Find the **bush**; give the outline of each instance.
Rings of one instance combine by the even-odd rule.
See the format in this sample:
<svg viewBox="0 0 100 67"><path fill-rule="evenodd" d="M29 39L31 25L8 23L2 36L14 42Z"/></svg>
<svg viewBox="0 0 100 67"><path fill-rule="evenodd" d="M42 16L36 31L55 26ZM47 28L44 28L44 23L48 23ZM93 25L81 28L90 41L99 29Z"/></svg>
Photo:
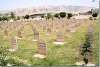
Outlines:
<svg viewBox="0 0 100 67"><path fill-rule="evenodd" d="M9 48L1 47L0 48L0 66L7 66L8 64L12 66L20 66L25 65L25 64L16 60L12 58L12 54L7 50Z"/></svg>
<svg viewBox="0 0 100 67"><path fill-rule="evenodd" d="M11 18L14 19L15 19L15 15L14 12L11 12Z"/></svg>
<svg viewBox="0 0 100 67"><path fill-rule="evenodd" d="M29 15L25 15L24 18L25 19L29 19L30 16Z"/></svg>
<svg viewBox="0 0 100 67"><path fill-rule="evenodd" d="M97 13L93 13L92 15L93 17L97 17L99 15Z"/></svg>
<svg viewBox="0 0 100 67"><path fill-rule="evenodd" d="M93 20L93 18L91 17L89 17L89 20Z"/></svg>
<svg viewBox="0 0 100 67"><path fill-rule="evenodd" d="M82 46L82 50L81 55L83 56L83 60L85 63L86 65L88 63L90 59L88 58L93 52L92 44L93 42L93 32L92 27L89 27L88 33L86 35L85 41Z"/></svg>
<svg viewBox="0 0 100 67"><path fill-rule="evenodd" d="M66 16L66 12L60 12L59 14L61 18L65 18Z"/></svg>
<svg viewBox="0 0 100 67"><path fill-rule="evenodd" d="M68 13L68 17L67 17L69 20L72 16L72 14L70 13Z"/></svg>
<svg viewBox="0 0 100 67"><path fill-rule="evenodd" d="M6 21L4 20L8 21L9 19L9 17L4 16L0 18L2 19L0 20Z"/></svg>
<svg viewBox="0 0 100 67"><path fill-rule="evenodd" d="M58 13L57 12L54 16L54 17L59 18L60 18Z"/></svg>
<svg viewBox="0 0 100 67"><path fill-rule="evenodd" d="M15 19L20 20L20 17L19 16Z"/></svg>

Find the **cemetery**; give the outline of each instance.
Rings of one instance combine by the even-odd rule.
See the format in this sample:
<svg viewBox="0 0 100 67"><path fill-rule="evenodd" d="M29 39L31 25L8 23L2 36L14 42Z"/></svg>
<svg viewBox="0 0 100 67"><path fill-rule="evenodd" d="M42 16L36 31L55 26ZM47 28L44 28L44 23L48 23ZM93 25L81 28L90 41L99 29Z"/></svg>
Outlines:
<svg viewBox="0 0 100 67"><path fill-rule="evenodd" d="M82 65L87 64L88 66L91 65L98 65L98 47L98 26L98 20L80 19L70 19L70 20L65 18L61 19L59 19L55 18L54 20L50 19L46 20L47 19L41 20L35 21L37 20L29 21L22 21L4 22L0 22L0 46L7 48L9 54L11 51L11 55L9 56L20 58L19 61L27 65L51 65ZM86 48L89 52L83 53L84 48L87 43L91 44L90 45L90 47ZM86 37L87 35L88 39L86 39ZM15 58L15 60L19 60L17 59ZM89 53L88 54L88 55L85 54ZM90 39L88 38L91 37ZM88 57L85 57L86 56Z"/></svg>

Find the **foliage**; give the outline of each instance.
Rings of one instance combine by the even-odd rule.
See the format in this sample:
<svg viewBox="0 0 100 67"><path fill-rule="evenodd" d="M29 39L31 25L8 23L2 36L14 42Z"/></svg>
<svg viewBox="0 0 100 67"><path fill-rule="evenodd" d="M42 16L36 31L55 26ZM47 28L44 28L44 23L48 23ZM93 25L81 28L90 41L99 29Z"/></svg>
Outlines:
<svg viewBox="0 0 100 67"><path fill-rule="evenodd" d="M14 12L11 12L11 18L14 19L15 19L15 15Z"/></svg>
<svg viewBox="0 0 100 67"><path fill-rule="evenodd" d="M3 47L0 47L0 66L5 66L9 65L14 66L18 66L25 65L23 63L16 60L12 58L12 56L11 52L8 51L7 48Z"/></svg>
<svg viewBox="0 0 100 67"><path fill-rule="evenodd" d="M21 17L17 16L16 20L20 20L20 18Z"/></svg>
<svg viewBox="0 0 100 67"><path fill-rule="evenodd" d="M97 17L99 15L97 13L93 13L92 15L93 17Z"/></svg>
<svg viewBox="0 0 100 67"><path fill-rule="evenodd" d="M46 19L51 19L49 18L53 19L53 15L52 17L51 13L47 13Z"/></svg>
<svg viewBox="0 0 100 67"><path fill-rule="evenodd" d="M89 29L87 34L86 35L85 41L82 46L82 50L81 55L83 56L83 60L87 65L88 61L88 57L89 53L93 52L92 51L92 47L93 39L93 31L90 29Z"/></svg>
<svg viewBox="0 0 100 67"><path fill-rule="evenodd" d="M89 20L92 20L94 18L90 17L89 16Z"/></svg>
<svg viewBox="0 0 100 67"><path fill-rule="evenodd" d="M60 17L58 13L57 13L53 16L60 19Z"/></svg>
<svg viewBox="0 0 100 67"><path fill-rule="evenodd" d="M66 18L70 19L72 17L72 13L68 13L68 17Z"/></svg>
<svg viewBox="0 0 100 67"><path fill-rule="evenodd" d="M61 18L65 18L66 16L66 12L60 12L59 14Z"/></svg>
<svg viewBox="0 0 100 67"><path fill-rule="evenodd" d="M30 16L29 15L25 15L24 18L25 19L29 19Z"/></svg>
<svg viewBox="0 0 100 67"><path fill-rule="evenodd" d="M9 17L4 16L0 18L2 19L0 20L6 21L4 20L8 21L9 19Z"/></svg>

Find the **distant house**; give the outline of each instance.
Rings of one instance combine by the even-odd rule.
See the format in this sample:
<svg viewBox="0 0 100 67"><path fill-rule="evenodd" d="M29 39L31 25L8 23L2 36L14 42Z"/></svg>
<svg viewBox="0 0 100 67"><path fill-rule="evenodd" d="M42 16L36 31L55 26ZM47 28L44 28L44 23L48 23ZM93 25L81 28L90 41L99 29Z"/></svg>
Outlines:
<svg viewBox="0 0 100 67"><path fill-rule="evenodd" d="M92 13L92 11L87 11L89 12L79 13L79 15L91 15Z"/></svg>

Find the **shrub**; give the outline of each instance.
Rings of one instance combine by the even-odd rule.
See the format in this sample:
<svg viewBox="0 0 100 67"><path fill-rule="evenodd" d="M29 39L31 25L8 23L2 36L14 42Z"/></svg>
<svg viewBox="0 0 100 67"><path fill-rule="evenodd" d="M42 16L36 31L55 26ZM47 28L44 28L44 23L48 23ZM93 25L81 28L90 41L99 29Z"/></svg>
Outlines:
<svg viewBox="0 0 100 67"><path fill-rule="evenodd" d="M66 16L66 12L60 12L59 14L61 18L65 18Z"/></svg>
<svg viewBox="0 0 100 67"><path fill-rule="evenodd" d="M92 27L90 27L87 34L86 35L85 41L82 46L82 50L81 55L83 56L83 60L87 65L89 58L88 57L92 52L93 49L92 48L93 36L93 32Z"/></svg>
<svg viewBox="0 0 100 67"><path fill-rule="evenodd" d="M30 16L29 15L25 15L24 18L25 19L29 19Z"/></svg>
<svg viewBox="0 0 100 67"><path fill-rule="evenodd" d="M97 13L93 13L92 15L93 17L97 17L99 15Z"/></svg>
<svg viewBox="0 0 100 67"><path fill-rule="evenodd" d="M70 13L68 13L68 17L67 17L69 20L72 16L72 14Z"/></svg>
<svg viewBox="0 0 100 67"><path fill-rule="evenodd" d="M59 14L57 12L54 16L54 17L59 18L60 18Z"/></svg>

